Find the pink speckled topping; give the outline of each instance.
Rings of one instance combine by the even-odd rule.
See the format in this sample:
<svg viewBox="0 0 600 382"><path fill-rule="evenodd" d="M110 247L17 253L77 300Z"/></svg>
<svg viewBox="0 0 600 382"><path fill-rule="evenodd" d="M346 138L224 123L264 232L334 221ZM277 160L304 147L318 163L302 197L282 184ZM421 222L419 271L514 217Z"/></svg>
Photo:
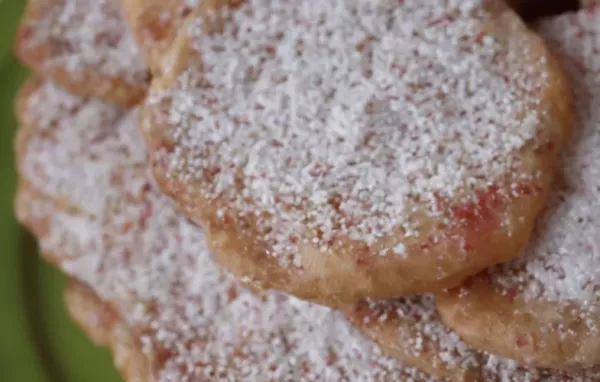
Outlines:
<svg viewBox="0 0 600 382"><path fill-rule="evenodd" d="M483 0L388 1L356 0L313 1L309 0L249 0L227 14L223 34L204 34L202 19L191 25L188 31L195 49L203 53L202 74L193 66L183 73L170 89L154 91L148 102L156 110L167 111L158 117L169 127L168 135L175 143L174 152L162 151L155 153L167 162L170 176L189 185L212 173L209 183L199 187L207 198L226 197L241 216L255 216L272 253L285 266L301 265L299 245L309 243L326 252L339 236L372 246L401 229L406 238L420 235L412 217L418 211L442 220L439 201L475 198L476 190L484 190L519 168L518 150L536 138L540 121L537 95L545 91L544 59L525 67L523 57L531 56L528 42L506 44L487 34L483 25L493 17L485 8L494 2ZM405 255L405 245L377 249L383 255ZM241 190L234 188L235 176L242 175Z"/></svg>
<svg viewBox="0 0 600 382"><path fill-rule="evenodd" d="M499 267L493 272L494 280L510 296L521 296L527 300L553 301L564 304L575 303L590 329L596 331L595 320L585 320L590 314L597 315L600 295L600 274L597 270L600 265L600 24L600 9L592 8L580 12L561 16L541 22L539 30L565 58L566 68L571 75L575 93L578 122L574 141L561 158L563 183L554 194L546 214L539 224L538 232L522 257L504 266Z"/></svg>
<svg viewBox="0 0 600 382"><path fill-rule="evenodd" d="M66 69L74 75L92 71L91 75L101 75L119 78L133 85L147 86L148 72L135 41L128 29L122 14L119 0L32 0L31 8L39 8L42 14L27 20L23 26L27 29L26 39L30 49L49 49L49 54L46 60L37 64L48 70Z"/></svg>
<svg viewBox="0 0 600 382"><path fill-rule="evenodd" d="M204 380L219 381L264 380L283 381L436 381L413 369L404 367L380 354L379 350L362 336L338 312L277 293L257 297L240 287L232 277L218 269L209 256L202 232L176 211L172 202L158 192L145 166L138 165L137 154L145 149L141 144L134 153L115 155L115 142L127 142L136 126L135 120L125 115L117 125L105 125L101 119L85 118L90 109L105 109L103 105L93 102L82 102L78 111L68 110L73 98L64 98L67 105L62 105L53 85L46 84L33 94L30 105L47 120L54 120L60 116L70 118L71 123L57 123L51 136L43 126L39 126L32 141L37 151L28 150L26 162L38 156L46 160L36 162L47 176L47 184L41 188L48 198L70 197L95 213L92 217L66 212L38 198L29 207L27 214L34 218L51 219L50 230L40 241L43 252L60 256L62 268L72 276L90 285L100 297L117 308L126 323L141 335L145 353L162 360L158 368L159 381L179 382ZM83 188L94 192L94 196L79 201ZM73 153L66 162L54 152ZM107 131L107 136L100 140L92 131ZM81 181L81 165L86 167L86 181ZM94 152L96 160L88 160ZM29 181L29 172L23 177Z"/></svg>

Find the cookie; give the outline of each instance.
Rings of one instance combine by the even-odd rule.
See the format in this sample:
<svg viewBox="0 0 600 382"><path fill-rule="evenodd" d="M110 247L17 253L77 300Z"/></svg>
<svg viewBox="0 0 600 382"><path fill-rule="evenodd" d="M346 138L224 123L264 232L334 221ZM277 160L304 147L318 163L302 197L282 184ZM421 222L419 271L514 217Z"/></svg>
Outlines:
<svg viewBox="0 0 600 382"><path fill-rule="evenodd" d="M42 77L49 78L74 93L85 97L92 96L123 105L137 104L145 95L150 79L149 73L133 37L129 31L121 11L119 0L30 0L17 32L16 43L16 54L21 61Z"/></svg>
<svg viewBox="0 0 600 382"><path fill-rule="evenodd" d="M370 300L344 309L348 316L363 332L377 343L383 351L409 364L417 366L433 374L458 382L588 382L600 380L600 368L596 367L585 370L573 372L526 367L514 361L474 349L461 340L458 334L447 328L442 322L436 310L435 301L432 295L410 297L378 301Z"/></svg>
<svg viewBox="0 0 600 382"><path fill-rule="evenodd" d="M154 174L164 191L174 197L191 218L204 226L217 262L240 278L252 280L263 289L279 289L305 299L332 305L358 301L366 297L389 297L447 288L490 265L510 259L527 241L535 218L545 201L555 156L570 126L571 117L568 86L561 70L544 45L502 1L393 1L339 0L326 2L254 0L212 13L201 9L189 18L167 56L168 70L156 77L142 112L143 130L150 144Z"/></svg>
<svg viewBox="0 0 600 382"><path fill-rule="evenodd" d="M478 381L482 379L482 355L463 342L457 335L442 324L436 312L434 298L430 295L426 295L384 300L364 300L357 304L341 308L347 317L369 337L380 346L383 351L407 364L413 365L433 375L446 378L453 381Z"/></svg>
<svg viewBox="0 0 600 382"><path fill-rule="evenodd" d="M18 219L37 235L42 253L70 276L87 285L109 306L116 311L140 344L142 353L151 363L152 377L159 381L305 380L364 381L435 381L437 380L382 355L376 346L362 336L339 312L276 292L256 296L240 285L232 276L218 268L209 254L202 231L176 210L174 203L159 191L146 167L124 160L120 163L104 160L114 155L112 140L95 141L92 134L72 134L73 139L60 139L61 134L47 135L41 126L31 126L37 139L46 141L37 152L28 151L29 155L47 157L44 172L60 172L47 180L51 183L62 174L71 182L63 188L48 184L45 194L34 194L26 185L20 188L16 207ZM101 213L86 214L58 206L53 199L66 197L56 189L73 191L72 205L78 205L79 188L83 183L79 178L78 165L85 162L89 180L100 180L94 184L99 196L85 203L88 210ZM87 161L87 152L65 164L52 163L54 150L71 152L70 147L87 147L97 153L98 161ZM77 124L57 124L57 130L86 131L93 128L94 120L81 118ZM127 130L123 127L115 130L123 141L128 139ZM53 110L51 101L45 109L49 117L62 110ZM32 184L27 174L23 174L23 184Z"/></svg>
<svg viewBox="0 0 600 382"><path fill-rule="evenodd" d="M119 315L109 306L100 300L96 294L87 286L72 279L66 286L64 296L65 304L71 317L91 339L96 345L109 347L113 355L115 364L124 380L128 382L153 382L151 364L147 358L141 351L141 346L136 340L136 336L120 319Z"/></svg>
<svg viewBox="0 0 600 382"><path fill-rule="evenodd" d="M582 368L600 363L600 278L596 268L600 265L600 140L600 37L600 15L598 7L546 20L540 23L538 30L551 44L563 58L573 83L576 102L577 125L574 140L561 157L561 179L530 243L519 258L505 265L495 267L469 281L466 285L439 296L439 308L444 321L470 344L535 366L570 368Z"/></svg>

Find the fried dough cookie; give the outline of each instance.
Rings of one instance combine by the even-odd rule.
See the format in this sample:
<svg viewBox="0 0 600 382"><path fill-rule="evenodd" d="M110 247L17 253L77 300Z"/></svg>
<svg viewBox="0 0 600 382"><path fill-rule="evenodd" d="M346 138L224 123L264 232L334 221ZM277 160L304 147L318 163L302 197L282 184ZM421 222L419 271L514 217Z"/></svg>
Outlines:
<svg viewBox="0 0 600 382"><path fill-rule="evenodd" d="M109 141L94 141L94 135L74 134L72 140L56 140L62 134L46 135L45 129L32 125L36 138L47 141L36 153L28 150L28 156L46 155L46 172L59 171L71 182L63 188L74 192L72 204L77 204L78 188L82 183L78 176L77 163L86 161L87 153L59 167L50 154L53 144L70 153L70 146L96 150L99 160L87 162L88 179L101 181L94 183L98 192L104 192L104 197L95 198L89 210L103 213L92 215L59 208L53 199L66 197L62 192L38 195L25 185L20 188L16 207L18 219L37 235L42 253L71 276L91 287L95 293L115 311L132 332L138 334L142 352L152 363L153 378L159 381L241 381L246 380L291 381L307 380L324 381L438 381L382 355L376 346L364 338L339 312L275 292L258 297L241 287L233 277L219 269L210 257L202 231L176 210L172 201L158 191L147 168L125 160L121 163L103 161L112 154L113 143ZM57 129L88 131L93 120L81 118L77 124L58 124ZM45 110L49 120L64 110L48 106ZM63 189L54 184L44 190ZM25 174L23 184L31 183ZM118 133L127 131L120 127ZM128 139L126 133L120 139Z"/></svg>
<svg viewBox="0 0 600 382"><path fill-rule="evenodd" d="M30 0L17 33L16 54L23 62L41 76L49 78L74 93L84 96L92 96L124 105L137 104L145 95L149 82L149 73L133 38L128 29L120 8L119 0Z"/></svg>
<svg viewBox="0 0 600 382"><path fill-rule="evenodd" d="M250 0L235 8L192 16L175 41L166 61L171 65L155 81L142 113L143 129L151 145L154 174L164 191L175 198L193 220L204 225L217 261L240 278L251 279L265 289L280 289L303 298L329 304L357 301L368 296L383 297L405 295L452 286L489 265L508 260L527 242L535 217L545 202L552 164L571 122L569 92L564 76L540 38L534 35L502 1L398 1L336 0L327 2Z"/></svg>
<svg viewBox="0 0 600 382"><path fill-rule="evenodd" d="M109 347L113 355L114 363L125 381L130 382L151 382L155 381L152 375L151 363L141 351L141 345L136 340L136 336L120 319L119 315L109 306L100 300L93 290L80 282L71 280L66 288L64 298L66 306L71 317L84 331L96 345Z"/></svg>
<svg viewBox="0 0 600 382"><path fill-rule="evenodd" d="M434 297L430 295L379 301L366 301L351 308L344 309L349 319L354 323L369 337L379 344L383 351L411 365L415 365L435 375L445 377L453 381L460 382L562 382L572 381L585 382L600 381L600 371L598 367L572 373L557 370L529 368L514 361L488 354L472 348L463 342L458 335L443 324L436 310Z"/></svg>
<svg viewBox="0 0 600 382"><path fill-rule="evenodd" d="M540 220L536 235L520 257L505 265L493 268L464 285L439 297L439 308L444 321L470 344L532 365L565 368L581 368L600 363L600 234L600 96L600 15L598 7L544 21L538 27L539 32L548 39L564 58L574 86L578 121L575 140L562 156L561 163L563 178L552 198L547 211Z"/></svg>

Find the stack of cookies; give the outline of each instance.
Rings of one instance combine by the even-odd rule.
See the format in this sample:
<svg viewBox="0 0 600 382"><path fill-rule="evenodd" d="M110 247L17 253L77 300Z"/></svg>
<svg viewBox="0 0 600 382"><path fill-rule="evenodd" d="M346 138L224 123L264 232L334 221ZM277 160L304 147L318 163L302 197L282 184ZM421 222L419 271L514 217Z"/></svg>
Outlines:
<svg viewBox="0 0 600 382"><path fill-rule="evenodd" d="M503 0L30 0L18 33L17 55L34 73L15 100L20 125L15 145L20 182L16 203L17 218L37 237L43 257L65 272L72 280L64 295L69 311L95 343L110 347L125 381L191 382L196 381L498 381L600 381L600 220L600 2L587 0L579 10L544 18L528 26Z"/></svg>

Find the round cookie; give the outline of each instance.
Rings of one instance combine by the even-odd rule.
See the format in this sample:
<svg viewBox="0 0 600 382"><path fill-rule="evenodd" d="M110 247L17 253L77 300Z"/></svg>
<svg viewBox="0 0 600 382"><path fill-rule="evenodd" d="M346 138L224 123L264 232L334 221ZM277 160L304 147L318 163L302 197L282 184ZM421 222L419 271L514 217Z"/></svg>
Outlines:
<svg viewBox="0 0 600 382"><path fill-rule="evenodd" d="M49 192L40 196L26 187L20 188L16 206L18 218L38 236L43 255L59 265L67 274L88 285L106 303L117 312L141 346L141 351L151 362L152 377L163 382L207 380L216 381L266 380L287 381L311 380L354 381L440 381L381 355L376 346L366 339L338 312L276 292L256 296L240 286L234 278L217 267L210 257L202 231L176 210L173 202L159 192L147 168L124 162L87 161L90 179L100 179L95 185L98 193L104 192L105 196L94 198L89 210L103 212L94 216L58 207L53 199L65 197L54 184L46 187ZM41 150L52 151L50 145L92 147L90 135L75 134L76 140L58 141L39 126L32 126L36 137L46 141L37 154L28 150L30 156L45 155L50 163L54 158ZM73 191L73 204L77 204L80 182L77 163L86 161L87 152L60 168L54 163L46 166L61 171L70 182L64 189ZM78 124L60 124L56 129L88 130L93 121L81 118ZM112 152L112 141L99 141L93 148L99 154ZM116 129L122 141L128 139L125 128ZM58 111L44 108L50 117ZM103 182L108 171L109 184ZM59 177L48 177L50 183Z"/></svg>
<svg viewBox="0 0 600 382"><path fill-rule="evenodd" d="M440 295L438 302L440 312L446 324L455 329L464 340L472 345L528 364L546 367L581 368L600 363L600 279L597 270L600 263L600 114L600 15L598 7L542 21L537 30L550 41L564 59L573 83L578 121L574 142L561 157L561 180L552 196L547 210L538 223L537 232L520 257L505 265L495 267L471 280L462 287Z"/></svg>
<svg viewBox="0 0 600 382"><path fill-rule="evenodd" d="M600 367L574 372L566 372L557 370L529 368L510 360L492 355L472 348L463 342L458 335L443 324L436 310L434 297L429 295L378 301L370 300L343 309L351 321L360 328L363 333L378 343L383 351L410 365L414 365L437 376L442 376L452 381L463 382L563 382L569 381L588 382L600 380Z"/></svg>
<svg viewBox="0 0 600 382"><path fill-rule="evenodd" d="M81 96L92 96L124 105L137 104L145 95L149 83L150 77L134 39L128 29L120 8L119 0L30 0L28 4L17 32L16 43L16 56L38 74L46 78L50 78L61 86Z"/></svg>
<svg viewBox="0 0 600 382"><path fill-rule="evenodd" d="M373 297L406 295L452 286L489 265L508 260L527 242L536 215L544 204L554 159L570 126L571 118L568 86L560 68L542 43L502 1L402 1L333 0L329 2L253 0L210 14L203 8L189 18L167 56L164 74L156 77L142 113L143 129L151 147L153 171L163 190L177 200L193 220L205 226L216 261L243 280L251 280L264 289L279 289L303 298L333 305Z"/></svg>

